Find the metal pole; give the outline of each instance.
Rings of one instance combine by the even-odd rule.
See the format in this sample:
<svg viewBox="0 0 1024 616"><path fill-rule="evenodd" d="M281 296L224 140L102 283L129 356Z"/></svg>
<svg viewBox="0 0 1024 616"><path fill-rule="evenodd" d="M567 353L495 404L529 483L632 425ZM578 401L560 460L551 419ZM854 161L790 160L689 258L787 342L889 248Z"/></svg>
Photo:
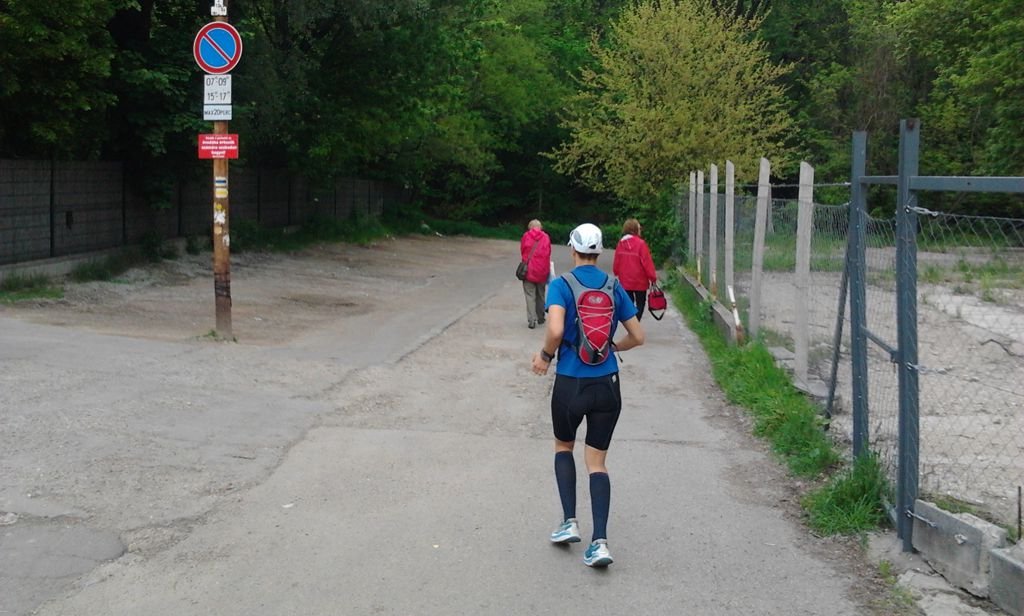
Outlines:
<svg viewBox="0 0 1024 616"><path fill-rule="evenodd" d="M900 130L897 214L896 268L897 282L897 309L899 397L900 402L899 425L899 453L897 495L898 533L903 543L903 551L912 552L913 519L909 515L913 511L918 492L919 448L919 388L917 314L917 248L916 244L917 222L915 211L916 195L910 190L910 178L918 175L919 151L919 119L901 120Z"/></svg>
<svg viewBox="0 0 1024 616"><path fill-rule="evenodd" d="M56 240L55 235L56 231L56 191L55 187L56 175L55 170L56 164L55 157L51 155L50 162L49 187L49 257L56 257Z"/></svg>
<svg viewBox="0 0 1024 616"><path fill-rule="evenodd" d="M127 245L127 200L126 181L125 162L119 163L121 195L121 245L123 246Z"/></svg>
<svg viewBox="0 0 1024 616"><path fill-rule="evenodd" d="M227 158L214 158L213 163L214 196L213 254L216 324L216 332L220 338L232 338L230 254L228 179L229 165ZM229 134L228 121L219 120L214 122L213 134ZM228 22L227 14L214 16L213 21Z"/></svg>
<svg viewBox="0 0 1024 616"><path fill-rule="evenodd" d="M853 452L855 459L868 451L869 436L868 431L868 393L866 303L866 191L862 179L866 172L867 150L867 133L858 130L853 136L853 144L851 176L850 229L849 246L851 341L851 368L853 419Z"/></svg>
<svg viewBox="0 0 1024 616"><path fill-rule="evenodd" d="M833 339L832 361L829 384L829 389L826 407L826 418L831 419L834 406L838 377L838 371L840 359L843 327L845 319L845 312L847 297L851 255L850 248L851 233L848 237L847 255L844 261L844 268L841 276L839 302L837 313L837 319Z"/></svg>

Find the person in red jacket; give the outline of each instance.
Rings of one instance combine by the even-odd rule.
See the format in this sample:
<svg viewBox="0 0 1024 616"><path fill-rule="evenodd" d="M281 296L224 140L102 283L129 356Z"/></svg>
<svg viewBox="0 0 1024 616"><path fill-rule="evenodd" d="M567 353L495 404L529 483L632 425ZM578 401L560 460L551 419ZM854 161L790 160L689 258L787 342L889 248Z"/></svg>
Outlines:
<svg viewBox="0 0 1024 616"><path fill-rule="evenodd" d="M640 237L641 227L637 219L631 217L623 224L623 235L616 247L613 262L613 273L636 305L638 312L638 319L642 317L645 308L647 291L650 285L657 282L657 275L649 249L645 241Z"/></svg>
<svg viewBox="0 0 1024 616"><path fill-rule="evenodd" d="M521 260L528 263L526 277L523 281L523 286L526 303L528 327L533 330L537 325L545 323L544 310L546 295L546 287L550 270L551 245L549 236L543 231L541 222L535 219L530 221L528 229L521 238Z"/></svg>

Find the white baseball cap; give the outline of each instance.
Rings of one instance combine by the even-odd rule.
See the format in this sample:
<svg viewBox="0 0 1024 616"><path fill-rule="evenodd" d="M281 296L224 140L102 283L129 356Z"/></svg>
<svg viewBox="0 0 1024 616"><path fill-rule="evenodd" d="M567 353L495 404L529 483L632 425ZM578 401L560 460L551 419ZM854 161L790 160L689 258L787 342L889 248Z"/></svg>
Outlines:
<svg viewBox="0 0 1024 616"><path fill-rule="evenodd" d="M568 245L572 246L577 253L586 254L600 254L602 251L602 233L599 227L590 223L584 223L575 228L570 234Z"/></svg>

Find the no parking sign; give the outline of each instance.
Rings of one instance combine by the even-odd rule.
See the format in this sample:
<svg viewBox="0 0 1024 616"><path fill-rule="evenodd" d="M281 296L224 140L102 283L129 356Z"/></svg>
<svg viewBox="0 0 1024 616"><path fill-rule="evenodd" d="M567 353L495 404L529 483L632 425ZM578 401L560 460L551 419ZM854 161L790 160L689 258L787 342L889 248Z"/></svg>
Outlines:
<svg viewBox="0 0 1024 616"><path fill-rule="evenodd" d="M237 30L227 22L211 22L202 27L196 36L193 47L194 57L199 67L208 74L218 75L230 72L238 63L242 54L242 40Z"/></svg>

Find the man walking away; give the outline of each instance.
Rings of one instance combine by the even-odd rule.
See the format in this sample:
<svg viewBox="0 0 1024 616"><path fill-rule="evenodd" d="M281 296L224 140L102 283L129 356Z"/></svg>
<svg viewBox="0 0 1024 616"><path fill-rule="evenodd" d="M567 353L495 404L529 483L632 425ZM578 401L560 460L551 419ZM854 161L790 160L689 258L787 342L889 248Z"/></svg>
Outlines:
<svg viewBox="0 0 1024 616"><path fill-rule="evenodd" d="M588 471L593 517L592 541L583 556L584 564L593 567L605 567L613 562L607 543L607 524L610 507L610 480L605 462L612 436L622 408L616 354L644 344L644 331L637 317L637 310L621 285L596 266L602 247L601 230L593 224L585 223L572 230L569 243L574 269L553 281L549 288L547 303L548 319L543 347L532 359L532 371L544 376L557 354L556 376L551 399L551 408L554 439L554 471L563 513L563 522L550 536L551 543L566 544L582 541L576 516L576 473L573 451L578 427L586 418L585 461ZM588 306L578 301L584 295L590 304L598 305L603 299L594 292L610 296L612 304L606 331L592 339L592 329L585 334L581 322L592 319ZM624 326L626 335L613 343L618 322ZM606 346L595 349L594 344L601 345L603 339ZM594 321L584 324L593 328Z"/></svg>

